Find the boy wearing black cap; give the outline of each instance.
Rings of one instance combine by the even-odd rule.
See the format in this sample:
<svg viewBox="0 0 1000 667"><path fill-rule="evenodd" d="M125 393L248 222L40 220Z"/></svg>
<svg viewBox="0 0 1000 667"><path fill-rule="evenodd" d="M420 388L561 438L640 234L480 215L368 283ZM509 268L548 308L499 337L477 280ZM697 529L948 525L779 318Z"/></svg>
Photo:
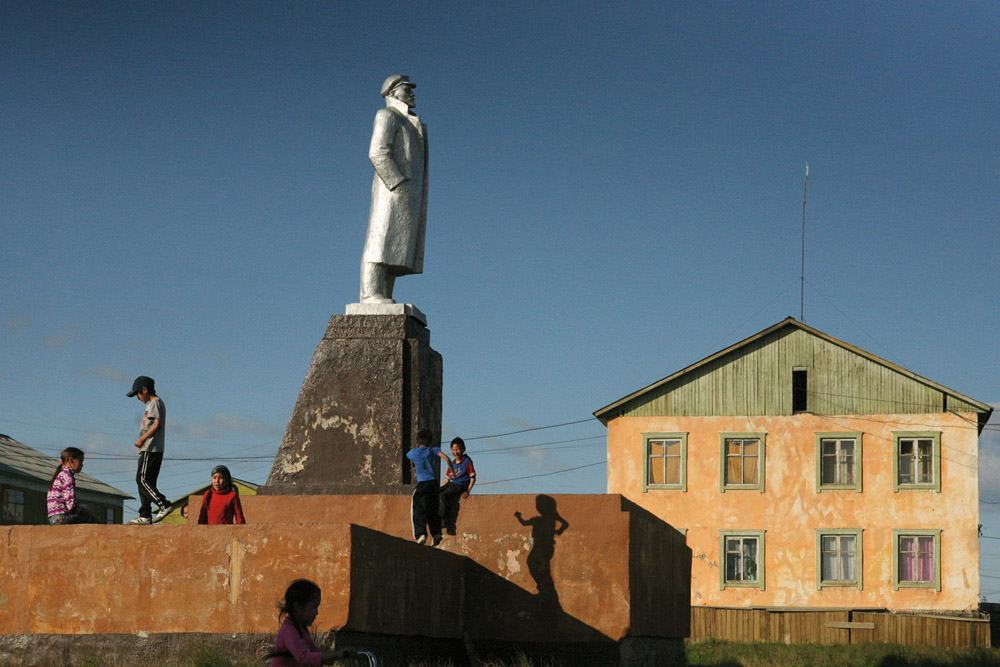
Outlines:
<svg viewBox="0 0 1000 667"><path fill-rule="evenodd" d="M165 406L161 398L156 395L153 378L139 375L134 381L131 391L126 394L127 397L135 397L146 405L141 425L140 434L134 444L140 450L136 480L141 502L137 517L127 523L135 525L147 525L161 520L170 513L170 501L155 487L163 457L165 426ZM154 502L160 509L154 517L150 508Z"/></svg>

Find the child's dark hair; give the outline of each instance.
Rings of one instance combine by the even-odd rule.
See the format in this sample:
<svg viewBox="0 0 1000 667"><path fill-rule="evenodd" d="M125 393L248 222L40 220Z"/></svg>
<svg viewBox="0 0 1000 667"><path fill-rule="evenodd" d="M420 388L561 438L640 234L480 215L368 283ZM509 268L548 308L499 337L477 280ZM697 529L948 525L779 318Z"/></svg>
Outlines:
<svg viewBox="0 0 1000 667"><path fill-rule="evenodd" d="M419 430L416 435L416 441L418 445L428 445L432 442L433 434L429 429L424 428Z"/></svg>
<svg viewBox="0 0 1000 667"><path fill-rule="evenodd" d="M84 461L85 455L83 451L74 447L68 447L61 452L61 463L57 466L50 482L49 489L51 490L57 477L67 463L73 460Z"/></svg>
<svg viewBox="0 0 1000 667"><path fill-rule="evenodd" d="M449 443L453 446L458 445L460 452L464 454L466 451L466 446L463 439L459 437L456 437Z"/></svg>
<svg viewBox="0 0 1000 667"><path fill-rule="evenodd" d="M292 582L286 590L283 600L279 607L279 622L286 617L290 619L303 636L308 630L304 627L300 626L293 612L295 607L300 607L312 601L321 595L321 589L316 583L306 579L299 579Z"/></svg>

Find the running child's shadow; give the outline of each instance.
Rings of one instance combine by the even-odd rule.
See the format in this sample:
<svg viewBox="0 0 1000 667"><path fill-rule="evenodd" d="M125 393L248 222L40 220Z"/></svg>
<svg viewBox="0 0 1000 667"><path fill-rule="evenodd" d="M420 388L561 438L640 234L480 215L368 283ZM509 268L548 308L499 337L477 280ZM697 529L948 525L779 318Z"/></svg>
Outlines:
<svg viewBox="0 0 1000 667"><path fill-rule="evenodd" d="M551 561L554 555L555 545L555 537L561 535L569 526L568 522L558 514L556 502L551 496L540 495L536 497L536 509L539 515L526 520L518 510L513 514L523 526L531 526L533 545L526 559L529 571L537 586L539 603L544 607L561 608L551 572Z"/></svg>

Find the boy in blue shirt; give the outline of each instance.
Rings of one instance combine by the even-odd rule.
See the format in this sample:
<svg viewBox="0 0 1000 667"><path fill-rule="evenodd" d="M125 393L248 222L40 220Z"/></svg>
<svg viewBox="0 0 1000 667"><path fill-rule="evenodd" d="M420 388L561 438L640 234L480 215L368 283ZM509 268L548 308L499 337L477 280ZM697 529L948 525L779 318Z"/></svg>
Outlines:
<svg viewBox="0 0 1000 667"><path fill-rule="evenodd" d="M406 455L416 469L417 484L412 496L411 515L415 539L420 545L427 541L427 530L429 526L433 546L437 546L441 541L441 521L439 513L439 487L434 459L438 457L444 460L453 473L452 465L448 456L441 452L440 448L429 446L433 436L429 429L420 429L416 435L417 447L409 451Z"/></svg>

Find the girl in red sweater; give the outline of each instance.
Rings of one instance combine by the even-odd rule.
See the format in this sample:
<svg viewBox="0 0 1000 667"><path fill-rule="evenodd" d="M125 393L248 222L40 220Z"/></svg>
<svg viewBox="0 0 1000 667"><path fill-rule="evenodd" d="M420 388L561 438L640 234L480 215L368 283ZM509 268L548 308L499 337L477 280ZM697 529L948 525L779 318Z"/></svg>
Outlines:
<svg viewBox="0 0 1000 667"><path fill-rule="evenodd" d="M230 472L226 466L220 465L214 468L212 472L212 487L205 492L198 521L199 524L217 525L222 524L244 524L245 520L242 509L237 488L233 484Z"/></svg>

